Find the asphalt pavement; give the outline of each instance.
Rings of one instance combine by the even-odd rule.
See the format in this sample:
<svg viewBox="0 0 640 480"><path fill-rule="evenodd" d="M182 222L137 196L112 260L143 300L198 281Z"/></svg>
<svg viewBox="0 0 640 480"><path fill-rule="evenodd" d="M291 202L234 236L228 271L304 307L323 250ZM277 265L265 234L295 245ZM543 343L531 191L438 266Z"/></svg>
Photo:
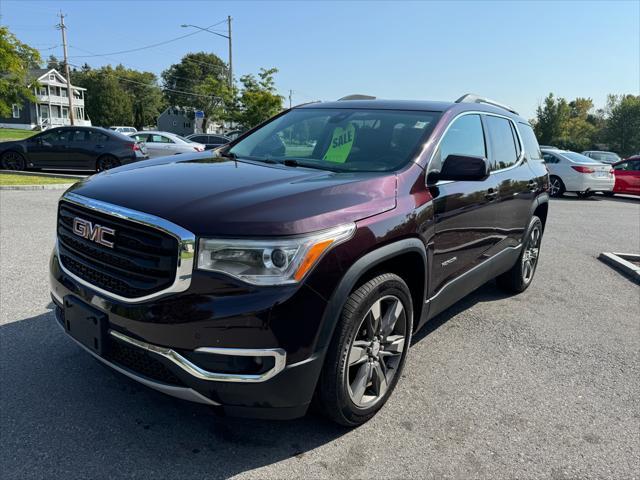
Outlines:
<svg viewBox="0 0 640 480"><path fill-rule="evenodd" d="M439 316L414 338L403 377L389 402L375 418L357 430L342 429L313 414L297 421L277 422L218 418L206 407L174 399L148 389L104 367L68 339L54 323L48 291L47 264L54 241L56 203L61 191L4 191L0 193L0 467L3 479L148 478L159 479L248 478L350 478L571 479L596 478L627 479L640 477L640 287L596 258L601 251L640 252L640 201L618 198L565 199L552 201L538 269L532 286L520 296L507 296L491 282Z"/></svg>

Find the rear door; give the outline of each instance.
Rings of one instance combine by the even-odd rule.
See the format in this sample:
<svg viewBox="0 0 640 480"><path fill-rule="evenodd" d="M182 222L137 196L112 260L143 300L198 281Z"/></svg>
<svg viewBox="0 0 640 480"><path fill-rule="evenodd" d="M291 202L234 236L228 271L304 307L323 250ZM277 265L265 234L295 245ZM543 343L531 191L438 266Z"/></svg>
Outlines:
<svg viewBox="0 0 640 480"><path fill-rule="evenodd" d="M496 219L495 228L495 243L488 253L489 256L509 247L515 247L519 245L528 223L531 205L538 186L531 169L526 165L524 151L520 137L515 124L512 120L506 117L487 114L483 116L488 139L489 157L492 171L491 175L497 184L498 199L489 206L492 217Z"/></svg>
<svg viewBox="0 0 640 480"><path fill-rule="evenodd" d="M80 128L70 130L68 141L66 147L66 152L64 160L68 168L76 169L80 170L93 169L93 162L94 152L93 154L94 146L91 140L90 130Z"/></svg>
<svg viewBox="0 0 640 480"><path fill-rule="evenodd" d="M482 262L486 258L484 254L497 242L495 227L496 223L495 211L492 207L497 200L497 182L495 176L490 175L485 181L441 181L429 189L433 197L435 229L433 241L433 266L431 274L431 294L438 292L446 283ZM454 120L445 133L428 167L429 171L440 169L443 161L451 154L487 157L487 150L483 125L480 114L464 114Z"/></svg>
<svg viewBox="0 0 640 480"><path fill-rule="evenodd" d="M159 134L149 134L146 143L147 151L150 158L165 156L174 154L174 142L166 136Z"/></svg>

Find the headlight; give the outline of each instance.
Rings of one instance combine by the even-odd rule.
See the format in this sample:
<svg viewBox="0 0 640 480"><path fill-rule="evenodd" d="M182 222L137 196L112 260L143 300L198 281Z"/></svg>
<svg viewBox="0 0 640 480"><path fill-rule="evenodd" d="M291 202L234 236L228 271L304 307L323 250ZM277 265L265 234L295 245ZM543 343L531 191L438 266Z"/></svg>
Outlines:
<svg viewBox="0 0 640 480"><path fill-rule="evenodd" d="M322 256L332 247L350 238L355 230L355 224L349 224L303 236L255 240L201 238L199 242L198 261L197 265L199 269L224 273L253 284L262 285L275 285L300 282Z"/></svg>

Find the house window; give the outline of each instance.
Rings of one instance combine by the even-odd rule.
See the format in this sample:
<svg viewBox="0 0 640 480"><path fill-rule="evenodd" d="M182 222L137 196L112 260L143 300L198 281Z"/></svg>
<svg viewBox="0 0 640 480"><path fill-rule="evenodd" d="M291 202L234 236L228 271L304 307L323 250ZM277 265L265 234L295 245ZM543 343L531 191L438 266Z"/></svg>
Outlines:
<svg viewBox="0 0 640 480"><path fill-rule="evenodd" d="M53 105L51 106L52 110L52 117L56 118L60 118L61 114L60 113L60 106L56 105Z"/></svg>
<svg viewBox="0 0 640 480"><path fill-rule="evenodd" d="M61 96L66 98L67 96L67 90L66 88L62 88L61 91Z"/></svg>
<svg viewBox="0 0 640 480"><path fill-rule="evenodd" d="M13 104L12 107L12 117L15 118L20 118L20 109L19 105L15 104Z"/></svg>
<svg viewBox="0 0 640 480"><path fill-rule="evenodd" d="M47 87L45 86L40 86L39 89L39 94L43 96L49 95L48 94Z"/></svg>
<svg viewBox="0 0 640 480"><path fill-rule="evenodd" d="M69 110L68 107L62 107L62 118L68 118L69 114Z"/></svg>
<svg viewBox="0 0 640 480"><path fill-rule="evenodd" d="M56 78L55 74L49 74L49 80L51 81L55 81L56 79Z"/></svg>

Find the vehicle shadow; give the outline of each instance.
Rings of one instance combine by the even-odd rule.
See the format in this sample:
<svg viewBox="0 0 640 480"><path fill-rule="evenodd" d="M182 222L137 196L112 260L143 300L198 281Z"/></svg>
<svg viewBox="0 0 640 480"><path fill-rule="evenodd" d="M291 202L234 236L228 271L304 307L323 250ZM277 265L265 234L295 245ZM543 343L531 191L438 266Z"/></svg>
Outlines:
<svg viewBox="0 0 640 480"><path fill-rule="evenodd" d="M225 418L217 416L209 407L171 398L140 385L102 365L67 338L57 326L52 311L44 314L0 326L3 349L0 353L2 394L0 398L2 445L0 456L4 478L110 478L123 476L134 478L153 476L160 478L224 478L293 457L301 457L306 452L333 440L350 431L312 414L298 420L283 422Z"/></svg>

